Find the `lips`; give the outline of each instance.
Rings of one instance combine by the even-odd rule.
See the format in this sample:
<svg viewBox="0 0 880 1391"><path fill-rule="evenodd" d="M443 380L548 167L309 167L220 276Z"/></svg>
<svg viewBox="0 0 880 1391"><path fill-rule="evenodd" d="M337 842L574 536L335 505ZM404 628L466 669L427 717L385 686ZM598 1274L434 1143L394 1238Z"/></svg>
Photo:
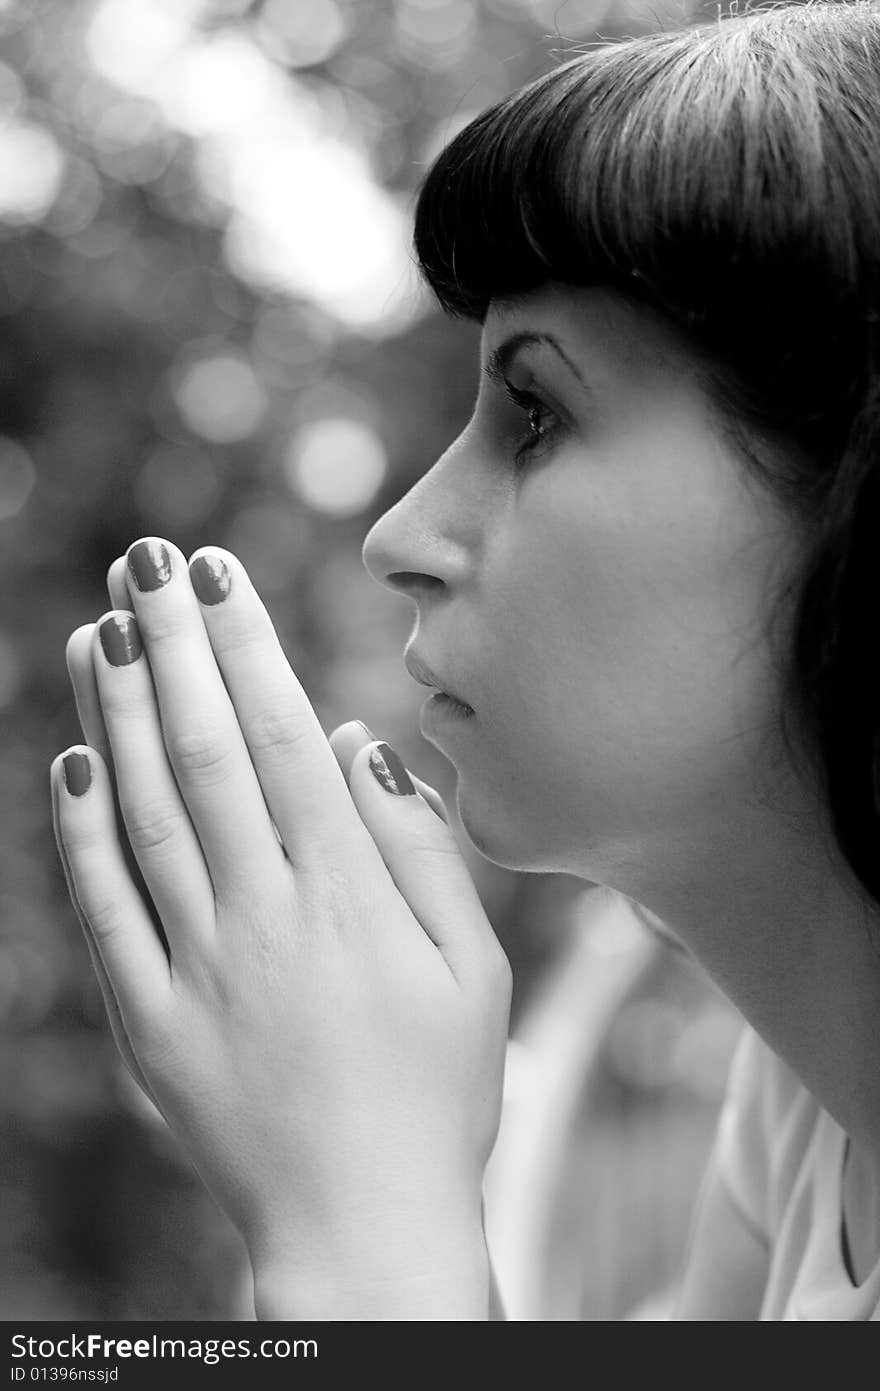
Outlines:
<svg viewBox="0 0 880 1391"><path fill-rule="evenodd" d="M462 707L472 711L472 707L438 675L411 648L404 653L404 663L409 674L420 684L448 697Z"/></svg>

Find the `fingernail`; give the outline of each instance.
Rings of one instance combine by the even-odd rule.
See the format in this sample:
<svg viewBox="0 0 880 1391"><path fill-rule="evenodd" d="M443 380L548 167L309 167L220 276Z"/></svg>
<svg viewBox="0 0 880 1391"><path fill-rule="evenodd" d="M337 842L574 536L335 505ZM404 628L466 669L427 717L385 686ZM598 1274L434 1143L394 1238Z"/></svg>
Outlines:
<svg viewBox="0 0 880 1391"><path fill-rule="evenodd" d="M122 615L112 615L104 620L99 627L99 636L105 657L110 664L117 667L133 663L142 654L143 646L136 620L132 616Z"/></svg>
<svg viewBox="0 0 880 1391"><path fill-rule="evenodd" d="M165 585L171 578L171 559L167 548L159 540L147 539L136 543L128 550L127 557L128 569L139 591L143 592L156 590Z"/></svg>
<svg viewBox="0 0 880 1391"><path fill-rule="evenodd" d="M403 763L395 751L385 743L381 743L370 753L369 764L370 768L377 780L389 792L399 796L415 795L416 790Z"/></svg>
<svg viewBox="0 0 880 1391"><path fill-rule="evenodd" d="M231 577L227 566L220 556L212 555L201 555L190 561L189 570L192 585L198 599L204 605L213 606L221 602L228 596L231 586Z"/></svg>
<svg viewBox="0 0 880 1391"><path fill-rule="evenodd" d="M374 741L376 737L366 724L363 721L358 720L353 721L360 726L367 736L370 741Z"/></svg>
<svg viewBox="0 0 880 1391"><path fill-rule="evenodd" d="M83 795L91 785L91 774L90 763L87 755L79 753L71 753L64 756L63 761L64 780L68 793L76 798Z"/></svg>

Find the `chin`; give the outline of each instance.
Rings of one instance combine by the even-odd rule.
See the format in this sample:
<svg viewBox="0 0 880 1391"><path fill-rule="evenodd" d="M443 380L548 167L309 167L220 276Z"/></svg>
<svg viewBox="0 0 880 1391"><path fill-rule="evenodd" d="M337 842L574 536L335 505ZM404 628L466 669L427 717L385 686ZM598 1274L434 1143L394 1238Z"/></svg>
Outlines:
<svg viewBox="0 0 880 1391"><path fill-rule="evenodd" d="M544 873L560 872L561 866L535 844L534 827L512 826L493 815L491 808L482 807L476 810L463 795L459 784L456 800L460 823L469 842L482 857L501 868L517 872Z"/></svg>

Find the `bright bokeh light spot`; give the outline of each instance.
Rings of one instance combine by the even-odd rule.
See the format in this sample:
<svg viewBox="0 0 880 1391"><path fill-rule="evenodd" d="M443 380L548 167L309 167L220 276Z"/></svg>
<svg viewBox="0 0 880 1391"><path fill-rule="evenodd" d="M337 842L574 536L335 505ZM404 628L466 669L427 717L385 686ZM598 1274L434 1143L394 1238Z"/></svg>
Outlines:
<svg viewBox="0 0 880 1391"><path fill-rule="evenodd" d="M148 456L137 475L134 486L135 501L143 513L159 522L177 525L190 525L203 521L212 511L220 495L221 482L216 465L207 453L190 447L170 444L161 446Z"/></svg>
<svg viewBox="0 0 880 1391"><path fill-rule="evenodd" d="M334 0L278 0L266 0L260 15L258 32L269 51L288 67L307 66L324 62L333 54L345 37L348 25L340 7Z"/></svg>
<svg viewBox="0 0 880 1391"><path fill-rule="evenodd" d="M0 520L5 520L17 515L22 509L27 501L36 482L35 469L29 454L16 440L0 435Z"/></svg>
<svg viewBox="0 0 880 1391"><path fill-rule="evenodd" d="M304 427L293 440L285 465L285 472L291 485L312 509L335 516L347 516L359 514L370 505L381 487L387 472L387 458L381 441L373 429L361 422L342 418L328 418L315 421Z"/></svg>
<svg viewBox="0 0 880 1391"><path fill-rule="evenodd" d="M409 256L409 210L374 177L368 156L338 135L339 104L331 93L299 81L243 31L207 34L194 27L200 12L211 9L203 0L101 0L89 30L89 51L96 68L117 84L156 103L166 121L197 140L197 169L201 186L214 205L229 208L224 252L233 272L261 292L291 293L318 303L342 323L367 332L394 332L420 315L425 306ZM285 4L265 9L266 22L326 47L338 42L337 27L347 24L337 3Z"/></svg>
<svg viewBox="0 0 880 1391"><path fill-rule="evenodd" d="M174 85L165 98L165 110L175 124L196 138L227 134L233 138L250 127L266 128L276 121L278 110L285 110L290 100L287 81L282 71L243 34L222 33L199 45L191 45L178 63Z"/></svg>
<svg viewBox="0 0 880 1391"><path fill-rule="evenodd" d="M23 682L23 665L17 649L10 637L0 631L0 708L4 708L12 703L21 689Z"/></svg>
<svg viewBox="0 0 880 1391"><path fill-rule="evenodd" d="M15 223L30 223L38 221L51 207L61 185L64 169L64 158L61 150L50 132L35 124L0 124L0 219Z"/></svg>
<svg viewBox="0 0 880 1391"><path fill-rule="evenodd" d="M407 245L408 222L402 208L372 179L363 156L343 142L329 137L316 137L298 145L256 142L249 150L241 148L230 169L236 209L227 231L227 252L233 269L266 287L297 292L325 304L343 323L366 328L407 310L414 285Z"/></svg>
<svg viewBox="0 0 880 1391"><path fill-rule="evenodd" d="M194 432L215 443L230 443L247 438L258 428L264 417L267 404L265 393L250 363L244 358L228 351L200 358L174 370L173 388L175 401L182 417Z"/></svg>
<svg viewBox="0 0 880 1391"><path fill-rule="evenodd" d="M111 81L130 90L151 93L188 39L198 6L191 0L135 0L102 0L95 10L86 35L87 53L96 70Z"/></svg>

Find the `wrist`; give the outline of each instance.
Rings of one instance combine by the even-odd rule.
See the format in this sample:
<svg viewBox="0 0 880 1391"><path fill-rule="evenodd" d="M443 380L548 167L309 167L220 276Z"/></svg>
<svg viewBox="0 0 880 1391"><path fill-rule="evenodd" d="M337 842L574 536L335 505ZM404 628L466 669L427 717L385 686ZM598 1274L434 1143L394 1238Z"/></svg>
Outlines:
<svg viewBox="0 0 880 1391"><path fill-rule="evenodd" d="M434 1254L430 1242L422 1245L405 1261L398 1252L391 1261L385 1252L377 1253L368 1264L352 1260L341 1268L327 1264L298 1265L294 1260L254 1267L254 1300L256 1316L259 1321L484 1321L489 1318L490 1266L483 1234L481 1230L463 1242L460 1249L449 1255L447 1236Z"/></svg>

